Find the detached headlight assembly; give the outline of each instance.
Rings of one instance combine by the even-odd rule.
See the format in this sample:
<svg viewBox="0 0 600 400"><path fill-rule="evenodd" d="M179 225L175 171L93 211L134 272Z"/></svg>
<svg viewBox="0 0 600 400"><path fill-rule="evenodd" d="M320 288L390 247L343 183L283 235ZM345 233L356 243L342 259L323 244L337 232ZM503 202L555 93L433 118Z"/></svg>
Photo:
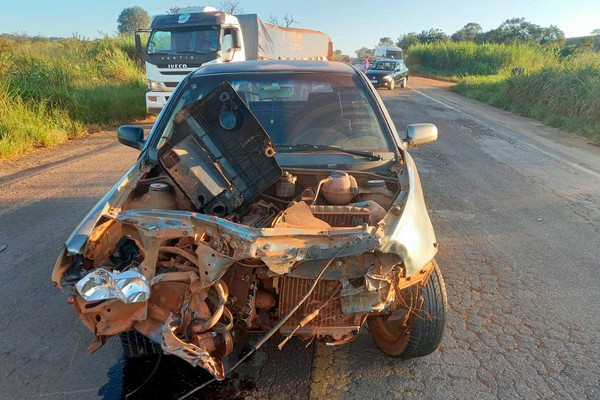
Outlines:
<svg viewBox="0 0 600 400"><path fill-rule="evenodd" d="M150 90L161 90L162 88L160 82L148 79L147 81L147 85Z"/></svg>

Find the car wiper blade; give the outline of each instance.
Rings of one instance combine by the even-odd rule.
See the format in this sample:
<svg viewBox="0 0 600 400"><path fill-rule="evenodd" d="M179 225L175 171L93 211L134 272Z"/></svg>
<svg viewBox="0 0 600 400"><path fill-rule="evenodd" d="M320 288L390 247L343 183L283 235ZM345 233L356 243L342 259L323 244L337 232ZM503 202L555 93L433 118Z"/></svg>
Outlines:
<svg viewBox="0 0 600 400"><path fill-rule="evenodd" d="M278 152L285 153L301 152L320 151L336 151L348 154L364 157L369 159L379 161L384 159L381 156L369 151L346 149L340 146L334 145L326 145L304 144L298 144L276 143L274 146Z"/></svg>

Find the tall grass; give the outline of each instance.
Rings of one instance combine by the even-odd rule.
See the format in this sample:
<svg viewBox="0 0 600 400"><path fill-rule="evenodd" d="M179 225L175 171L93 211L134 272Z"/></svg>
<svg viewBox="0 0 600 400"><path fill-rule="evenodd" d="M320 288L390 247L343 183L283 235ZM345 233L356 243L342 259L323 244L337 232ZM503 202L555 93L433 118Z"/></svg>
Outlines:
<svg viewBox="0 0 600 400"><path fill-rule="evenodd" d="M432 73L440 75L453 76L482 75L492 75L506 72L513 68L518 67L528 70L539 68L544 65L550 55L548 50L542 47L533 46L522 44L507 45L503 44L476 44L472 42L459 42L447 41L447 42L424 44L417 44L409 48L407 59L408 66L416 72Z"/></svg>
<svg viewBox="0 0 600 400"><path fill-rule="evenodd" d="M0 158L24 152L34 147L49 146L86 133L92 124L110 124L145 117L144 93L146 88L143 67L134 56L133 38L105 38L91 41L74 38L57 41L35 38L30 40L10 41L0 38Z"/></svg>
<svg viewBox="0 0 600 400"><path fill-rule="evenodd" d="M453 90L459 93L529 117L533 117L551 126L562 128L588 136L600 143L600 54L589 53L570 57L564 60L555 62L537 70L522 75L478 77L474 76L464 78Z"/></svg>
<svg viewBox="0 0 600 400"><path fill-rule="evenodd" d="M406 61L414 72L431 75L456 77L459 82L452 90L467 96L530 117L540 120L549 125L562 128L588 136L600 143L600 53L591 53L577 54L562 58L551 49L523 44L508 45L498 44L477 44L469 42L447 42L432 44L422 44L410 46ZM512 75L512 68L521 68L523 73Z"/></svg>

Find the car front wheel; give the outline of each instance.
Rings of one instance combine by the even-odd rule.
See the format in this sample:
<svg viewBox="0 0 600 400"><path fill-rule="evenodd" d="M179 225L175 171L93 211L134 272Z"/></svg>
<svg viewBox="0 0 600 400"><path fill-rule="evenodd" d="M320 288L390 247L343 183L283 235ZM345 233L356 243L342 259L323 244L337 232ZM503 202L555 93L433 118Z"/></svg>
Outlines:
<svg viewBox="0 0 600 400"><path fill-rule="evenodd" d="M373 339L383 352L391 356L407 359L429 355L439 347L444 333L446 316L448 310L446 290L442 274L436 262L432 261L434 265L434 270L425 286L414 290L416 296L412 296L415 306L398 318L398 313L402 313L402 309L391 314L369 317L367 321ZM417 306L422 302L419 310Z"/></svg>
<svg viewBox="0 0 600 400"><path fill-rule="evenodd" d="M404 77L404 79L403 77L400 85L400 88L405 88L407 83L408 78L406 77Z"/></svg>
<svg viewBox="0 0 600 400"><path fill-rule="evenodd" d="M392 79L389 84L388 88L389 90L393 90L395 87L395 81L396 80Z"/></svg>

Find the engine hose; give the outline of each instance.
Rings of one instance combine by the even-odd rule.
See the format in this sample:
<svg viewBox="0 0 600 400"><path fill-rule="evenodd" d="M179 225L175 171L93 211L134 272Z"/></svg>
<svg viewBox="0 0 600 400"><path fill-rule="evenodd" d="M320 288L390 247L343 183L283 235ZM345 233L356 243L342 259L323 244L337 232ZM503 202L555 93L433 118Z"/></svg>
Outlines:
<svg viewBox="0 0 600 400"><path fill-rule="evenodd" d="M216 291L218 295L218 302L216 311L213 314L208 320L197 318L192 319L188 325L194 333L202 333L212 328L221 318L224 312L228 294L225 284L221 279L212 286ZM231 316L231 312L227 315Z"/></svg>

